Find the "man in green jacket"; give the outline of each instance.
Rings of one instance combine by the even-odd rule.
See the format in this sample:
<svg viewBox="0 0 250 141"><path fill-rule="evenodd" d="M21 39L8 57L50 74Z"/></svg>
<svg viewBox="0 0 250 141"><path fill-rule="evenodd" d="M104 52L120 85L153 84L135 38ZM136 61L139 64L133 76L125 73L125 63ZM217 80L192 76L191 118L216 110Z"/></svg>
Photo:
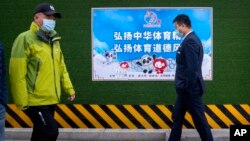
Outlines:
<svg viewBox="0 0 250 141"><path fill-rule="evenodd" d="M67 95L69 95L68 100L73 101L75 98L75 92L74 90L68 74L59 42L61 38L54 29L55 27L56 20L61 18L61 14L55 11L55 9L50 3L41 3L35 8L34 17L34 21L32 22L29 30L20 34L15 40L13 44L9 67L9 71L11 90L14 102L17 106L17 107L25 112L33 122L33 131L31 139L33 141L38 141L42 140L51 141L56 141L58 134L58 130L57 123L54 118L54 115L56 104L60 102L61 90L61 85Z"/></svg>

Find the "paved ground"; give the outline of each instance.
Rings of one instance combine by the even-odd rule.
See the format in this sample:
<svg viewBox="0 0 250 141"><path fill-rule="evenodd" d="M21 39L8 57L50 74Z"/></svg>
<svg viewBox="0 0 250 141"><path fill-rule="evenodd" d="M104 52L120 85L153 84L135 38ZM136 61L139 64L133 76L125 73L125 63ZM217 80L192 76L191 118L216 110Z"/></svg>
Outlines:
<svg viewBox="0 0 250 141"><path fill-rule="evenodd" d="M64 129L60 129L60 133L58 139L58 141L167 141L170 131L171 130L165 129L111 129L82 129L62 128ZM32 129L28 128L6 128L5 133L5 141L27 141L29 140L31 135ZM229 141L229 129L213 129L212 131L214 139L214 141ZM184 129L183 132L182 137L182 141L200 141L199 136L196 130L192 129Z"/></svg>

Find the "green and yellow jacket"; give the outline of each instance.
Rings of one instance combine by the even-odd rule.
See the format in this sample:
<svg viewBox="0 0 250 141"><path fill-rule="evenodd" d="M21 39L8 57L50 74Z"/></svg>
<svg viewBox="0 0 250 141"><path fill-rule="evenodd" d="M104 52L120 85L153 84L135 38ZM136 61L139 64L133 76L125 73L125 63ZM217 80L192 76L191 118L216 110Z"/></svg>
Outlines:
<svg viewBox="0 0 250 141"><path fill-rule="evenodd" d="M19 108L23 110L31 106L36 106L56 104L60 102L61 90L61 85L65 92L70 95L75 94L75 93L66 68L63 55L60 46L59 42L60 38L56 31L52 31L47 37L44 32L33 22L32 23L29 30L20 34L16 39L13 44L10 61L9 67L9 71L11 90L12 95L14 102L17 106Z"/></svg>

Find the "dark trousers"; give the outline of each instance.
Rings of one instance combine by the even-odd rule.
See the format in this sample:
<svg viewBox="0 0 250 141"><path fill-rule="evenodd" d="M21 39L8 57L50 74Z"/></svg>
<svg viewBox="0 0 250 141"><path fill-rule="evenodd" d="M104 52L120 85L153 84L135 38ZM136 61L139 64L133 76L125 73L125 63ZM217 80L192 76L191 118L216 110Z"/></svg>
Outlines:
<svg viewBox="0 0 250 141"><path fill-rule="evenodd" d="M184 118L186 111L190 111L189 112L191 115L196 128L199 134L202 141L213 141L213 139L211 131L205 116L204 111L204 106L202 102L202 95L200 91L200 89L198 89L191 94L186 92L184 93L177 93L177 98L175 103L172 117L173 119L173 126L170 134L169 141L180 141L181 137L183 122L184 122Z"/></svg>
<svg viewBox="0 0 250 141"><path fill-rule="evenodd" d="M33 130L32 134L31 141L56 141L57 138L59 133L57 123L54 118L55 106L57 105L50 105L46 106L31 106L27 109L24 111L32 121L33 123Z"/></svg>

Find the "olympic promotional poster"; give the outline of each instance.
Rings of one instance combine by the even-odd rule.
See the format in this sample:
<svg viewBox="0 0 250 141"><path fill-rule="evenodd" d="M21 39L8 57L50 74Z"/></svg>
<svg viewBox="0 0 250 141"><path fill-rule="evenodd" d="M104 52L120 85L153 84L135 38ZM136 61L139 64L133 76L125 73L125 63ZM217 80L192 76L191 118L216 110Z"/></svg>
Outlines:
<svg viewBox="0 0 250 141"><path fill-rule="evenodd" d="M176 35L173 21L176 16L180 14L185 14L189 16L192 24L192 30L198 35L202 42L204 50L204 55L202 67L203 78L206 80L212 80L212 71L213 42L212 7L159 7L153 7L151 8L146 7L142 8L92 8L91 17L92 15L92 33L92 81L107 81L112 80L127 81L154 80L152 81L174 80L176 65L176 52L183 39Z"/></svg>

